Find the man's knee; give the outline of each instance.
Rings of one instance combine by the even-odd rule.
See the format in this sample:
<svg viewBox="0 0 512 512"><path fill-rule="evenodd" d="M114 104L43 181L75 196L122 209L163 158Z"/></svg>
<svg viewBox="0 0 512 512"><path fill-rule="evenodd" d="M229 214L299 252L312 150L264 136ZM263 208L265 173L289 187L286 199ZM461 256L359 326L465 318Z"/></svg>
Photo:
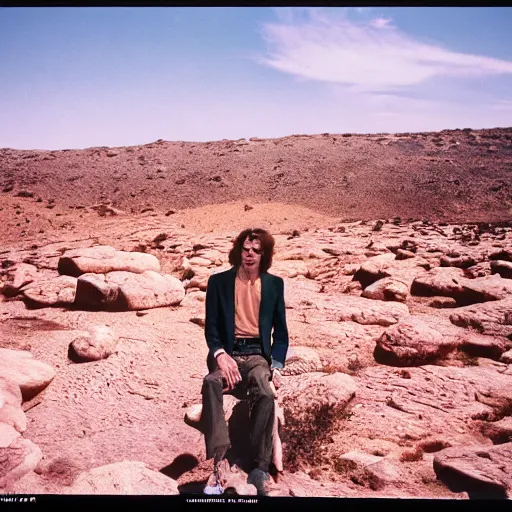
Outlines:
<svg viewBox="0 0 512 512"><path fill-rule="evenodd" d="M203 382L203 389L208 388L222 387L222 375L217 371L208 374L204 377Z"/></svg>
<svg viewBox="0 0 512 512"><path fill-rule="evenodd" d="M274 395L272 391L269 383L270 379L270 372L269 368L261 366L254 369L252 377L253 383L253 389L255 394L259 397L264 398L269 401L274 401Z"/></svg>

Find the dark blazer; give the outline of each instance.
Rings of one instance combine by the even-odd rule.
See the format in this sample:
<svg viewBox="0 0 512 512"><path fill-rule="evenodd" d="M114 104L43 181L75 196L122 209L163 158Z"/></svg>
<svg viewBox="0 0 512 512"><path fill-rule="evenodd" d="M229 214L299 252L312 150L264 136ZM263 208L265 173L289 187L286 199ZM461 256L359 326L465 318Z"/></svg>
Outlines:
<svg viewBox="0 0 512 512"><path fill-rule="evenodd" d="M226 271L211 275L208 281L206 296L205 336L209 350L209 358L217 349L224 348L228 354L232 354L235 337L235 281L237 269L233 267ZM285 313L284 290L284 282L282 278L265 272L260 274L261 284L261 300L259 312L259 336L262 343L263 355L273 367L283 367L285 362L289 339Z"/></svg>

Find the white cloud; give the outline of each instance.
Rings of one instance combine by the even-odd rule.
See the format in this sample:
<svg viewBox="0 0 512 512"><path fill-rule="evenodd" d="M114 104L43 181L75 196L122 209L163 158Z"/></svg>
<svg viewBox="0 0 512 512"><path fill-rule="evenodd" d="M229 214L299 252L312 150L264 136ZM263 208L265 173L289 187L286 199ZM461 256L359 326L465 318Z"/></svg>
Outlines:
<svg viewBox="0 0 512 512"><path fill-rule="evenodd" d="M394 27L389 18L378 18L365 22L357 22L350 20L346 10L330 15L319 9L301 9L297 16L292 9L276 23L264 24L262 34L268 46L268 54L260 59L261 63L288 74L312 80L343 84L369 91L415 86L438 76L456 76L460 77L505 74L512 74L512 62L488 57L451 51L438 45L424 43Z"/></svg>
<svg viewBox="0 0 512 512"><path fill-rule="evenodd" d="M370 25L376 28L380 28L389 27L389 25L392 20L388 18L377 18L370 21Z"/></svg>

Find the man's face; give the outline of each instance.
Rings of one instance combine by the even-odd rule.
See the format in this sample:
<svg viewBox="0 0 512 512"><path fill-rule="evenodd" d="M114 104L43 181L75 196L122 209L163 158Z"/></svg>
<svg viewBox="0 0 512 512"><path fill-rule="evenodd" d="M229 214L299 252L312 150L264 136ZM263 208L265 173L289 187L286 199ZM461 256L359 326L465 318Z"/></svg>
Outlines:
<svg viewBox="0 0 512 512"><path fill-rule="evenodd" d="M259 270L261 259L262 252L260 240L256 240L250 241L248 237L243 244L241 256L242 258L242 265L245 271L252 273Z"/></svg>

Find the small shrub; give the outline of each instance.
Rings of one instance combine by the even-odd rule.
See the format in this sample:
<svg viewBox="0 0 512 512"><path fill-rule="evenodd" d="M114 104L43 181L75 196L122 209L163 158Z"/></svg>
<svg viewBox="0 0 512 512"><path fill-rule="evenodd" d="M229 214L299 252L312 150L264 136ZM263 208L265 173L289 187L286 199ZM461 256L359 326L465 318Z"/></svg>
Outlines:
<svg viewBox="0 0 512 512"><path fill-rule="evenodd" d="M439 440L432 440L428 441L421 442L419 446L423 451L425 453L433 453L442 450L451 446L450 442Z"/></svg>
<svg viewBox="0 0 512 512"><path fill-rule="evenodd" d="M307 411L299 418L289 414L285 417L285 422L287 426L282 436L283 444L286 444L284 465L291 473L299 470L304 466L321 466L326 460L322 446L326 444L331 435L335 422L341 411L329 406L327 403L319 407L313 407Z"/></svg>
<svg viewBox="0 0 512 512"><path fill-rule="evenodd" d="M423 450L420 445L413 451L404 451L399 458L400 462L412 462L421 460L423 457Z"/></svg>

